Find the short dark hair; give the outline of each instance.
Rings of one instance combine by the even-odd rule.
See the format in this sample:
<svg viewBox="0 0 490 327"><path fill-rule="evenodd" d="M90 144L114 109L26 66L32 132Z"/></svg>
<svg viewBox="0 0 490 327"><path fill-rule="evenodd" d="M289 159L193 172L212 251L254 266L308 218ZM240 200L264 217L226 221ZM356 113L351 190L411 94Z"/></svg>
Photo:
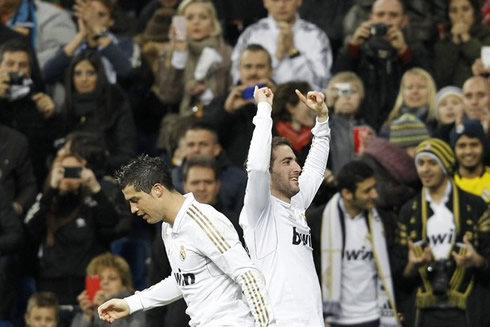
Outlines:
<svg viewBox="0 0 490 327"><path fill-rule="evenodd" d="M277 147L285 145L290 147L291 149L292 147L291 143L287 138L280 136L276 136L272 138L271 147L271 154L270 159L269 170L271 173L274 160L275 160L274 151Z"/></svg>
<svg viewBox="0 0 490 327"><path fill-rule="evenodd" d="M256 52L263 52L267 54L268 59L268 63L271 68L272 68L272 59L271 55L266 48L265 49L262 45L251 43L253 44L248 44L243 50L241 53L240 57L241 59L241 54L242 56L245 51Z"/></svg>
<svg viewBox="0 0 490 327"><path fill-rule="evenodd" d="M183 173L184 181L187 181L188 175L191 168L196 167L208 168L212 170L213 170L216 179L218 179L218 171L215 158L210 156L193 156L195 157L188 158L185 162L183 168Z"/></svg>
<svg viewBox="0 0 490 327"><path fill-rule="evenodd" d="M185 132L193 130L191 131L203 130L207 131L213 135L216 144L219 144L219 138L217 130L210 124L205 122L199 121L193 123Z"/></svg>
<svg viewBox="0 0 490 327"><path fill-rule="evenodd" d="M51 292L34 292L30 297L28 301L26 310L27 314L30 314L34 307L44 308L54 308L56 313L56 319L58 319L58 300L55 294Z"/></svg>
<svg viewBox="0 0 490 327"><path fill-rule="evenodd" d="M274 100L272 107L273 109L272 113L274 121L279 120L289 122L292 120L291 113L287 110L286 105L289 104L295 106L299 103L299 99L295 92L296 88L304 94L311 90L311 88L308 82L302 81L291 81L286 83L278 85L275 91Z"/></svg>
<svg viewBox="0 0 490 327"><path fill-rule="evenodd" d="M30 49L26 42L20 39L17 38L6 41L0 47L0 64L3 60L6 52L24 52L28 55L30 68L32 69L33 65L31 53Z"/></svg>
<svg viewBox="0 0 490 327"><path fill-rule="evenodd" d="M75 153L87 161L87 166L99 177L103 175L106 171L107 167L108 152L103 142L101 142L100 137L95 133L79 131L75 131L66 136L66 142L70 141L70 152Z"/></svg>
<svg viewBox="0 0 490 327"><path fill-rule="evenodd" d="M337 183L338 191L343 191L341 190L346 189L355 194L358 184L369 178L374 177L374 172L372 168L366 163L362 161L358 160L354 160L349 162L342 167L337 177Z"/></svg>
<svg viewBox="0 0 490 327"><path fill-rule="evenodd" d="M123 189L128 186L133 186L136 191L142 191L146 193L150 193L153 186L157 183L162 184L168 191L174 191L175 187L173 183L170 170L166 163L161 159L157 157L150 157L147 155L141 155L118 169L115 173L115 177L116 181L120 186Z"/></svg>

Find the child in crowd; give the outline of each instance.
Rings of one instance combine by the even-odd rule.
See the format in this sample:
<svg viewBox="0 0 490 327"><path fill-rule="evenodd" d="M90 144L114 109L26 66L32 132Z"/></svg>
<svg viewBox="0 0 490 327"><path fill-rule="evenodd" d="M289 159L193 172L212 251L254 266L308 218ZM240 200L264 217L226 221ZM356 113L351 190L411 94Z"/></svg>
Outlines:
<svg viewBox="0 0 490 327"><path fill-rule="evenodd" d="M458 87L452 86L448 86L439 90L436 96L435 103L435 116L438 122L438 125L449 125L461 120L463 116L463 97L462 90Z"/></svg>
<svg viewBox="0 0 490 327"><path fill-rule="evenodd" d="M88 289L82 291L78 298L79 305L82 312L78 313L74 318L71 327L109 326L109 323L100 320L97 311L97 307L109 299L116 297L125 297L134 293L130 268L125 259L120 256L109 253L105 253L98 256L91 260L86 270L87 276L97 276L100 282L98 288L93 295ZM123 319L114 322L113 326L121 326L141 327L145 326L145 316L143 311L133 314Z"/></svg>
<svg viewBox="0 0 490 327"><path fill-rule="evenodd" d="M36 292L29 298L25 315L25 323L27 327L56 327L58 324L58 301L55 294L51 292Z"/></svg>

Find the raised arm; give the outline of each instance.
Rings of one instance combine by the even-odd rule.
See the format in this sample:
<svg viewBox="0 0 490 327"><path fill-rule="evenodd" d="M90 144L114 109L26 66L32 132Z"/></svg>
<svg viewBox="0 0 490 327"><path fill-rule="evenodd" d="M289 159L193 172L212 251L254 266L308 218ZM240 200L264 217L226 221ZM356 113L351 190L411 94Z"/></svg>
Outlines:
<svg viewBox="0 0 490 327"><path fill-rule="evenodd" d="M244 206L243 211L246 215L247 220L246 224L253 229L257 223L261 213L269 205L270 193L270 178L269 171L272 136L272 126L273 122L271 117L273 96L271 89L266 87L259 89L256 87L254 93L254 97L257 104L257 113L253 120L255 127L252 137L246 165L248 178L244 200Z"/></svg>
<svg viewBox="0 0 490 327"><path fill-rule="evenodd" d="M292 203L304 208L308 208L316 194L323 181L329 153L330 139L330 129L328 125L328 109L325 103L325 96L320 92L311 91L305 96L296 90L297 95L303 103L316 113L317 117L316 123L312 130L313 138L311 147L301 174L299 178L300 192L292 198Z"/></svg>

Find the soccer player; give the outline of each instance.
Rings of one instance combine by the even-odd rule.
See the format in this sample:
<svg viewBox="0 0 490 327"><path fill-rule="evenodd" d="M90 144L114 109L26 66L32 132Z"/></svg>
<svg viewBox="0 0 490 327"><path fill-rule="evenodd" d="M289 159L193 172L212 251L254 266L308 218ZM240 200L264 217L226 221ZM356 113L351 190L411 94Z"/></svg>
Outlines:
<svg viewBox="0 0 490 327"><path fill-rule="evenodd" d="M183 195L176 191L172 183L170 170L161 159L143 156L129 162L116 173L116 178L131 206L131 211L151 224L162 222L162 237L172 269L172 275L147 289L125 298L109 300L98 308L100 319L111 322L142 309L146 310L159 306L163 306L183 297L188 306L186 313L191 317L190 326L275 326L274 319L262 274L255 268L239 241L237 233L228 219L209 205L198 203L191 193Z"/></svg>
<svg viewBox="0 0 490 327"><path fill-rule="evenodd" d="M273 93L269 88L256 89L254 95L258 108L253 121L255 128L250 146L247 164L248 180L243 208L240 217L240 224L244 231L244 238L250 253L252 260L265 276L267 288L271 297L274 313L278 326L311 327L324 327L320 286L315 270L312 253L311 233L305 218L305 213L323 180L329 152L330 130L328 124L328 109L324 101L324 95L319 92L308 92L306 97L296 90L297 95L303 103L317 114L316 124L312 130L313 138L312 145L305 163L303 171L296 161L296 157L287 139L278 137L272 138L271 131L273 122L271 116Z"/></svg>

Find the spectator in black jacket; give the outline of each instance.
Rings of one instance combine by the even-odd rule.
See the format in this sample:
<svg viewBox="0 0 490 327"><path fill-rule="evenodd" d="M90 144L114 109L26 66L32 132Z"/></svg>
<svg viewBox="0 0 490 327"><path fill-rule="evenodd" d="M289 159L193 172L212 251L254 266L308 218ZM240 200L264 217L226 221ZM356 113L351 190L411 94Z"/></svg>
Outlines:
<svg viewBox="0 0 490 327"><path fill-rule="evenodd" d="M47 173L46 159L52 150L52 142L55 137L54 130L56 132L54 115L55 105L53 101L47 94L43 93L43 86L36 68L36 61L30 49L22 40L13 39L1 44L0 51L0 122L23 133L28 138L30 145L30 154L34 169L34 173L39 183L43 182Z"/></svg>
<svg viewBox="0 0 490 327"><path fill-rule="evenodd" d="M377 0L373 5L370 18L359 26L350 40L339 53L334 71L354 71L362 78L366 91L366 96L364 103L363 117L369 125L378 130L393 107L400 82L401 77L406 70L417 66L428 69L428 52L420 45L412 42L406 37L405 29L408 23L408 19L405 13L402 1L398 0Z"/></svg>
<svg viewBox="0 0 490 327"><path fill-rule="evenodd" d="M0 123L0 183L5 189L10 190L4 196L7 202L10 203L15 212L18 216L22 216L30 207L35 200L37 191L36 180L33 174L33 170L29 154L28 140L23 134Z"/></svg>
<svg viewBox="0 0 490 327"><path fill-rule="evenodd" d="M39 244L39 259L40 265L38 290L55 292L61 305L74 305L78 303L76 299L85 286L85 269L90 260L97 255L109 250L109 240L105 240L101 231L109 229L118 223L118 214L113 204L108 200L92 170L86 167L86 160L74 154L67 154L57 158L54 162L43 193L29 211L25 220L28 237Z"/></svg>
<svg viewBox="0 0 490 327"><path fill-rule="evenodd" d="M131 158L136 152L136 133L132 113L128 101L123 92L118 86L109 83L104 72L104 66L99 56L89 51L78 54L72 61L66 73L65 89L66 93L65 104L66 132L81 131L93 133L99 136L100 141L106 148L109 154L106 168L110 173Z"/></svg>
<svg viewBox="0 0 490 327"><path fill-rule="evenodd" d="M17 275L16 266L12 264L14 254L19 251L22 243L23 235L22 224L12 209L11 204L8 200L8 193L2 185L0 185L0 272L0 298L2 299L0 302L0 325L2 324L2 320L6 320L11 310L10 305L14 295Z"/></svg>

